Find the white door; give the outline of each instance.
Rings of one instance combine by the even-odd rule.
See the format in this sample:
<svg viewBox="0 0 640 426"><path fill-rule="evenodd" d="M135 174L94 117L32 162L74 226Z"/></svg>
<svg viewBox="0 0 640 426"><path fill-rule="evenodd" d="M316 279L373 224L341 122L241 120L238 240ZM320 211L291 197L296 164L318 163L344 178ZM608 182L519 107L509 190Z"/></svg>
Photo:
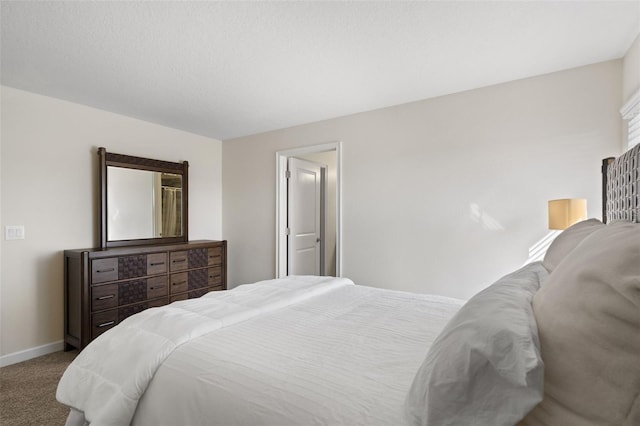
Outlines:
<svg viewBox="0 0 640 426"><path fill-rule="evenodd" d="M323 267L323 241L324 199L324 188L323 169L327 168L321 164L291 157L288 161L288 218L288 224L287 275L322 275Z"/></svg>

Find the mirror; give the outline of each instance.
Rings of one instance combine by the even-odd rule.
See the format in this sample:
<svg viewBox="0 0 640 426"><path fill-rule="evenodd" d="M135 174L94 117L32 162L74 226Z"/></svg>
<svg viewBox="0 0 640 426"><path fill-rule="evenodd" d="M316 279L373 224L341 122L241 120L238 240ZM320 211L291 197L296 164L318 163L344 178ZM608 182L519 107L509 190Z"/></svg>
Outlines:
<svg viewBox="0 0 640 426"><path fill-rule="evenodd" d="M188 162L175 163L106 152L105 148L99 148L100 166L101 208L101 248L132 245L182 242L187 241L188 228L187 223L188 216L187 202Z"/></svg>

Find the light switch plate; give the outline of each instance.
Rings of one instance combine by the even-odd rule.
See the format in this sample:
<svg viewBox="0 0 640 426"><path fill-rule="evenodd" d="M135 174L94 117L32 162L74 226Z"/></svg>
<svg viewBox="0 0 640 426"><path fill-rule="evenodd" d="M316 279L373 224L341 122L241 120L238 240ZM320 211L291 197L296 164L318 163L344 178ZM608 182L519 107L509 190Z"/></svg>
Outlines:
<svg viewBox="0 0 640 426"><path fill-rule="evenodd" d="M10 226L5 226L5 240L18 240L25 239L25 229L23 225L8 225Z"/></svg>

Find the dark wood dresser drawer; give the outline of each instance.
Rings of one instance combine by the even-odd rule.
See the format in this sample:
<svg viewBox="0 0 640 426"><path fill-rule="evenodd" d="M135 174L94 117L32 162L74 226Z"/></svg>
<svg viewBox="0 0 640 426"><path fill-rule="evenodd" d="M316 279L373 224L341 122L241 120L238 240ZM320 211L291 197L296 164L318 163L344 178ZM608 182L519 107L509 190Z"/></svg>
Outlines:
<svg viewBox="0 0 640 426"><path fill-rule="evenodd" d="M129 256L120 256L118 259L118 278L119 280L132 278L143 277L147 274L147 255L131 255Z"/></svg>
<svg viewBox="0 0 640 426"><path fill-rule="evenodd" d="M92 339L97 337L104 332L113 327L118 323L118 312L116 308L111 310L94 314L92 316L92 329L91 333Z"/></svg>
<svg viewBox="0 0 640 426"><path fill-rule="evenodd" d="M147 279L147 299L151 299L167 295L168 291L167 290L167 279L166 275L164 276L160 276Z"/></svg>
<svg viewBox="0 0 640 426"><path fill-rule="evenodd" d="M207 266L208 258L208 248L200 248L198 249L190 249L188 252L188 260L189 268L199 268Z"/></svg>
<svg viewBox="0 0 640 426"><path fill-rule="evenodd" d="M184 292L186 293L176 294L178 295L172 295L170 298L170 303L177 302L175 301L187 300L188 298L188 293Z"/></svg>
<svg viewBox="0 0 640 426"><path fill-rule="evenodd" d="M112 281L116 281L118 278L118 258L114 257L115 258L98 259L91 261L91 278L92 284L94 284Z"/></svg>
<svg viewBox="0 0 640 426"><path fill-rule="evenodd" d="M188 272L181 272L183 273L171 274L170 277L170 293L173 294L186 291L188 290Z"/></svg>
<svg viewBox="0 0 640 426"><path fill-rule="evenodd" d="M222 269L219 265L218 267L212 267L208 268L208 285L210 286L214 286L221 285L222 283Z"/></svg>
<svg viewBox="0 0 640 426"><path fill-rule="evenodd" d="M161 253L155 253L147 255L147 275L153 275L166 273L168 269L167 266L167 252Z"/></svg>
<svg viewBox="0 0 640 426"><path fill-rule="evenodd" d="M208 266L213 266L222 265L222 247L221 246L219 247L208 248Z"/></svg>
<svg viewBox="0 0 640 426"><path fill-rule="evenodd" d="M190 291L193 290L203 288L208 286L208 278L207 269L198 269L194 270L190 270L188 273L188 288Z"/></svg>
<svg viewBox="0 0 640 426"><path fill-rule="evenodd" d="M139 304L130 305L118 308L118 322L121 322L127 318L148 308L148 302L138 303Z"/></svg>
<svg viewBox="0 0 640 426"><path fill-rule="evenodd" d="M210 289L206 288L201 288L203 289L199 289L191 291L190 290L188 297L189 299L198 298L208 293Z"/></svg>
<svg viewBox="0 0 640 426"><path fill-rule="evenodd" d="M151 300L147 303L148 307L148 308L164 306L164 305L168 304L168 298L166 297L161 298L152 300Z"/></svg>
<svg viewBox="0 0 640 426"><path fill-rule="evenodd" d="M111 284L92 287L91 294L92 292L91 311L98 311L111 308L114 308L118 306L118 285L116 282L115 284Z"/></svg>
<svg viewBox="0 0 640 426"><path fill-rule="evenodd" d="M143 301L147 299L147 279L139 279L135 280L131 280L119 283L118 300L118 305L121 306Z"/></svg>
<svg viewBox="0 0 640 426"><path fill-rule="evenodd" d="M188 269L188 258L187 251L177 251L170 253L170 271L177 271L184 270Z"/></svg>

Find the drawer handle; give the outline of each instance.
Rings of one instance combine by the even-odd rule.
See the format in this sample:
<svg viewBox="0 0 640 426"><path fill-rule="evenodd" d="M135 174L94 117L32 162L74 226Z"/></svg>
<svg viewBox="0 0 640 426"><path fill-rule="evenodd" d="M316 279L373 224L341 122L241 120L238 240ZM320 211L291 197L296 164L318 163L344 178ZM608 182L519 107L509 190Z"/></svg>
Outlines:
<svg viewBox="0 0 640 426"><path fill-rule="evenodd" d="M95 271L98 273L112 272L115 271L115 268L109 268L111 269L100 270Z"/></svg>
<svg viewBox="0 0 640 426"><path fill-rule="evenodd" d="M186 259L175 259L171 262L176 263L182 263L186 261Z"/></svg>
<svg viewBox="0 0 640 426"><path fill-rule="evenodd" d="M175 282L171 284L175 286L177 285L181 285L186 283L188 281L181 281L179 282Z"/></svg>
<svg viewBox="0 0 640 426"><path fill-rule="evenodd" d="M152 287L148 288L151 290L160 289L163 287L161 286L159 287Z"/></svg>
<svg viewBox="0 0 640 426"><path fill-rule="evenodd" d="M113 294L109 295L103 296L101 297L99 297L95 300L104 300L113 298L116 296Z"/></svg>
<svg viewBox="0 0 640 426"><path fill-rule="evenodd" d="M209 279L215 278L219 278L222 276L218 275L209 275Z"/></svg>
<svg viewBox="0 0 640 426"><path fill-rule="evenodd" d="M166 263L164 262L157 262L155 263L150 263L150 266L156 266L163 265Z"/></svg>
<svg viewBox="0 0 640 426"><path fill-rule="evenodd" d="M101 328L109 326L115 324L115 321L110 321L97 325L98 328Z"/></svg>

